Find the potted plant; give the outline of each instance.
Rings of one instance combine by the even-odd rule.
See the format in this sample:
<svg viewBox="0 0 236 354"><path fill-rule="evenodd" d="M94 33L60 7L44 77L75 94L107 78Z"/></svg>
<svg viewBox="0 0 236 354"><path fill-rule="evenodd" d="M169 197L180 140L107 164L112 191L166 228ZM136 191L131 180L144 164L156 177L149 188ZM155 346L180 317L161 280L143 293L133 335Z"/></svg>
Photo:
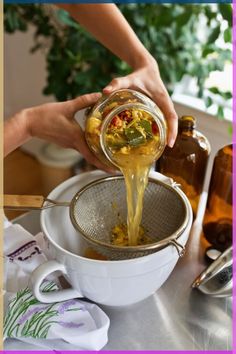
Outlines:
<svg viewBox="0 0 236 354"><path fill-rule="evenodd" d="M211 72L224 70L225 63L232 61L231 41L232 37L232 6L228 4L134 4L119 4L120 9L143 43L157 60L164 83L171 95L176 83L180 82L184 75L196 78L198 95L204 98L207 106L213 105L212 95L221 96L225 101L232 98L231 92L224 92L216 87L208 88L209 95L204 97L204 90L206 82ZM11 33L18 31L26 31L29 25L33 25L35 29L34 38L34 45L31 49L32 53L39 50L45 50L47 66L47 82L42 92L46 95L54 95L57 100L66 100L86 92L101 90L114 76L126 75L130 70L127 64L121 61L101 45L63 10L50 5L34 4L7 4L4 8L4 27L6 32ZM223 107L218 105L218 117L224 117Z"/></svg>

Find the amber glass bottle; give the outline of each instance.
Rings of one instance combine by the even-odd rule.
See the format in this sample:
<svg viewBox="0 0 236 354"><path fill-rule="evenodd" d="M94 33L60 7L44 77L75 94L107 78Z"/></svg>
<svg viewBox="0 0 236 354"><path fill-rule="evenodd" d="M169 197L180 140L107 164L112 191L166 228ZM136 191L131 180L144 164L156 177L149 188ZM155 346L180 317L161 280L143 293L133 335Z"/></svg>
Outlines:
<svg viewBox="0 0 236 354"><path fill-rule="evenodd" d="M208 159L210 152L210 145L208 140L205 136L195 129L196 125L196 121L194 117L190 116L183 116L179 119L177 139L173 148L167 147L161 157L156 164L156 170L165 175L172 178L177 182L181 184L181 187L189 199L193 210L194 217L196 216L199 200L203 187L204 180Z"/></svg>
<svg viewBox="0 0 236 354"><path fill-rule="evenodd" d="M209 189L207 204L203 224L203 233L208 242L216 248L222 251L229 247L232 243L232 144L226 146L219 150L214 160Z"/></svg>

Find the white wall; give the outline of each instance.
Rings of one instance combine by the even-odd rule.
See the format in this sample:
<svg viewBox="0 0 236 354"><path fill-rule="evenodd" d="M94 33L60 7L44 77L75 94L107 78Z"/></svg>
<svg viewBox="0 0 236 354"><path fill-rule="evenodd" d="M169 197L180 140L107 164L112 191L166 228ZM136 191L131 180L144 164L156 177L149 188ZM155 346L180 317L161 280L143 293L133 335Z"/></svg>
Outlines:
<svg viewBox="0 0 236 354"><path fill-rule="evenodd" d="M33 44L33 31L31 27L28 32L24 33L18 32L14 34L4 34L4 117L6 118L23 108L36 105L54 100L53 97L45 96L42 95L42 90L46 82L46 66L44 54L40 51L30 55L29 51Z"/></svg>

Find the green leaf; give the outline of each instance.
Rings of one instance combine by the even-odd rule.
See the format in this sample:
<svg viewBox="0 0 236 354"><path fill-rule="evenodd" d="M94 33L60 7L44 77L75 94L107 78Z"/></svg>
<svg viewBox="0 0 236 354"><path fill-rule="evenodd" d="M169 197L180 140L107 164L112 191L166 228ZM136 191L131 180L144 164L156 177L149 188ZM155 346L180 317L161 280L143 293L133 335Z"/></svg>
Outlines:
<svg viewBox="0 0 236 354"><path fill-rule="evenodd" d="M150 123L148 122L150 121L145 120L141 120L139 123L139 124L144 130L147 135L147 136L151 137L152 135L152 128Z"/></svg>
<svg viewBox="0 0 236 354"><path fill-rule="evenodd" d="M211 97L207 97L205 101L206 107L210 107L213 103L213 101Z"/></svg>
<svg viewBox="0 0 236 354"><path fill-rule="evenodd" d="M233 125L231 124L228 128L228 132L231 137L232 137L233 133Z"/></svg>
<svg viewBox="0 0 236 354"><path fill-rule="evenodd" d="M143 16L137 15L139 16L135 16L134 19L134 20L136 24L137 25L141 27L144 27L145 25L145 20Z"/></svg>
<svg viewBox="0 0 236 354"><path fill-rule="evenodd" d="M28 28L26 22L24 21L25 20L20 18L19 21L19 30L23 32L26 32Z"/></svg>
<svg viewBox="0 0 236 354"><path fill-rule="evenodd" d="M207 89L214 94L220 95L220 96L226 100L228 100L232 98L232 93L228 91L224 92L225 91L221 91L216 87L212 87Z"/></svg>
<svg viewBox="0 0 236 354"><path fill-rule="evenodd" d="M228 49L223 49L225 50L220 50L218 51L219 53L218 61L222 62L223 64L227 62L232 62L232 51Z"/></svg>
<svg viewBox="0 0 236 354"><path fill-rule="evenodd" d="M232 27L232 5L230 4L218 4L219 9L222 16L226 21L228 21L229 26Z"/></svg>
<svg viewBox="0 0 236 354"><path fill-rule="evenodd" d="M204 10L205 10L206 17L207 17L209 21L208 24L210 24L211 20L216 18L217 16L217 12L214 11L211 6L207 5Z"/></svg>
<svg viewBox="0 0 236 354"><path fill-rule="evenodd" d="M218 108L217 115L220 120L223 120L224 118L224 110L222 106L219 106Z"/></svg>
<svg viewBox="0 0 236 354"><path fill-rule="evenodd" d="M136 129L132 127L125 129L125 135L128 140L129 144L132 146L137 146L145 142L145 139L143 135Z"/></svg>
<svg viewBox="0 0 236 354"><path fill-rule="evenodd" d="M58 20L62 23L69 26L74 28L77 29L79 28L79 24L73 20L70 16L68 12L62 9L60 9L56 12Z"/></svg>
<svg viewBox="0 0 236 354"><path fill-rule="evenodd" d="M75 55L74 54L71 50L67 49L65 49L65 52L70 59L74 61L75 60L77 59L77 56Z"/></svg>
<svg viewBox="0 0 236 354"><path fill-rule="evenodd" d="M10 11L6 14L5 19L6 23L7 21L8 31L12 33L13 32L18 29L19 29L18 15L17 12L14 12Z"/></svg>
<svg viewBox="0 0 236 354"><path fill-rule="evenodd" d="M208 89L208 90L214 94L220 94L220 92L218 88L216 87L212 87Z"/></svg>
<svg viewBox="0 0 236 354"><path fill-rule="evenodd" d="M207 45L203 48L202 55L203 58L207 57L208 55L213 53L217 51L217 49L215 45L209 44L211 45Z"/></svg>
<svg viewBox="0 0 236 354"><path fill-rule="evenodd" d="M230 100L232 97L232 93L230 92L221 92L220 95L226 100Z"/></svg>
<svg viewBox="0 0 236 354"><path fill-rule="evenodd" d="M228 29L225 29L224 34L224 40L226 43L230 42L231 44L232 40L232 30L230 28L226 28Z"/></svg>
<svg viewBox="0 0 236 354"><path fill-rule="evenodd" d="M187 11L183 13L177 17L176 21L177 25L181 27L186 25L190 19L192 15L193 14L189 11Z"/></svg>
<svg viewBox="0 0 236 354"><path fill-rule="evenodd" d="M218 38L221 31L221 26L220 24L212 30L208 38L208 41L206 41L210 44L214 43Z"/></svg>

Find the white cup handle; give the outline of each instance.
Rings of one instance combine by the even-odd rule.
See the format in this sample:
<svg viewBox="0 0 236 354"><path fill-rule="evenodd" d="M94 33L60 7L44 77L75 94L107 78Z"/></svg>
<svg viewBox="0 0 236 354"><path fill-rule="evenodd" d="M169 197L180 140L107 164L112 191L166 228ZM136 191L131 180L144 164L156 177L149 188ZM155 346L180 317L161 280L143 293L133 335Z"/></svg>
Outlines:
<svg viewBox="0 0 236 354"><path fill-rule="evenodd" d="M30 276L29 285L34 295L40 302L45 303L50 303L63 301L79 297L83 297L83 295L78 291L72 288L48 292L43 292L40 290L40 286L43 281L49 274L53 272L58 271L62 272L63 274L67 274L66 270L63 264L61 264L54 260L50 260L42 264L35 269Z"/></svg>

